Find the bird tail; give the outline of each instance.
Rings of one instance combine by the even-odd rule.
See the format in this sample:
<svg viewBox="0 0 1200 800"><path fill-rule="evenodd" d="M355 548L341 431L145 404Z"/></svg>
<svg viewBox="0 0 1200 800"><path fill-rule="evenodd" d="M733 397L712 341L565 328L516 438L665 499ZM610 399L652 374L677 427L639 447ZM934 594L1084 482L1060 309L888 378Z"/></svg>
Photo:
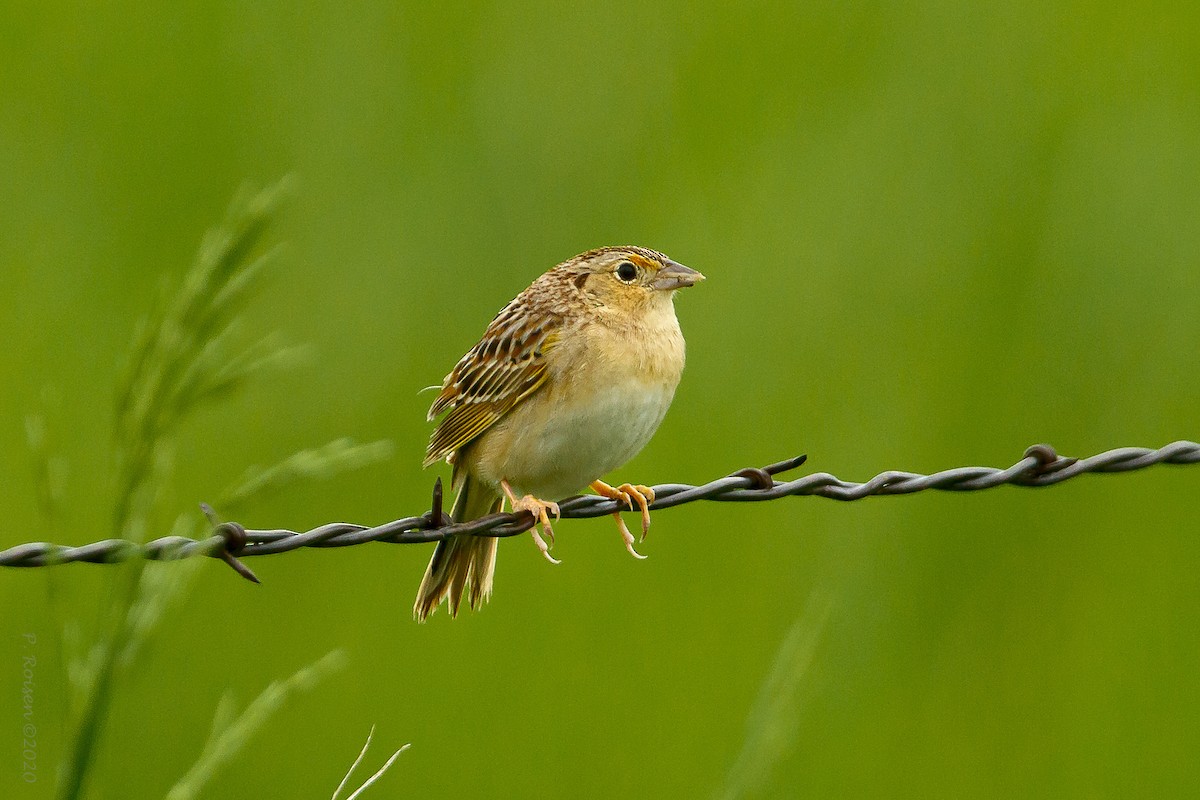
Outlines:
<svg viewBox="0 0 1200 800"><path fill-rule="evenodd" d="M467 592L471 608L476 609L490 597L496 558L497 538L467 534L452 536L438 543L419 587L413 609L414 618L421 623L436 610L443 600L448 598L450 615L456 617L464 592ZM451 514L457 523L472 520L501 511L502 497L467 473L462 480Z"/></svg>

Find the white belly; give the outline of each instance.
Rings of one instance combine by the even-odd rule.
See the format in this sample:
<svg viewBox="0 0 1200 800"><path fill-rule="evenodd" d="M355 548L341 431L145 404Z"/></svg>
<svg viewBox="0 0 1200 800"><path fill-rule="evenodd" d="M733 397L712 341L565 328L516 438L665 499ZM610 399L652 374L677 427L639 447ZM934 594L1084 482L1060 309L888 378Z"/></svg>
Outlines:
<svg viewBox="0 0 1200 800"><path fill-rule="evenodd" d="M505 477L519 494L532 494L543 499L556 499L580 492L593 481L625 464L646 445L663 419L673 397L674 385L648 385L635 379L624 378L594 392L588 404L559 403L546 415L546 405L555 402L549 397L535 397L513 410L505 421L511 432L525 431L509 438L505 462L505 475L486 476L496 481ZM536 436L522 418L527 413L543 419Z"/></svg>

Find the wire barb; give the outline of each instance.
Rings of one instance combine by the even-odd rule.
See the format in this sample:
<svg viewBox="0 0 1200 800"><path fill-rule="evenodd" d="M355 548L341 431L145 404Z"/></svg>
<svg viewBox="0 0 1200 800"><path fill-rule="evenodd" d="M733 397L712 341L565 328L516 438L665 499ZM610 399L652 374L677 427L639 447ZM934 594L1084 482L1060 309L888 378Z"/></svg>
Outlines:
<svg viewBox="0 0 1200 800"><path fill-rule="evenodd" d="M243 577L256 584L262 583L257 576L235 556L245 548L248 539L246 529L241 525L235 522L220 522L216 512L206 503L199 503L202 512L214 527L214 539L219 539L219 543L210 555L223 561Z"/></svg>
<svg viewBox="0 0 1200 800"><path fill-rule="evenodd" d="M440 528L448 526L455 523L451 516L443 512L443 485L442 480L439 476L435 481L432 493L431 504L431 510L426 516L428 520L428 528L433 529Z"/></svg>
<svg viewBox="0 0 1200 800"><path fill-rule="evenodd" d="M956 467L927 475L898 471L885 471L863 483L845 481L828 473L814 473L788 482L775 478L804 464L807 456L793 457L762 468L746 468L701 485L663 484L652 487L656 499L648 507L654 511L700 500L727 502L763 502L790 496L817 496L846 502L872 496L892 496L932 490L960 492L989 489L1005 484L1032 488L1050 486L1087 473L1119 473L1142 469L1158 464L1200 464L1200 443L1182 440L1154 449L1134 447L1118 448L1082 459L1059 456L1047 443L1027 447L1021 460L1007 469L988 467ZM443 489L440 477L434 484L430 511L372 527L348 523L329 523L307 531L247 529L236 522L220 522L210 506L200 506L215 528L212 537L200 540L171 535L142 544L113 538L75 547L39 542L22 544L0 551L0 567L34 567L73 562L116 563L132 559L173 560L201 554L219 558L248 580L260 582L237 557L266 555L310 547L345 547L376 541L403 544L436 542L453 535L513 536L531 528L535 519L527 512L493 514L475 520L456 522L443 509ZM561 518L593 518L625 510L621 502L594 495L570 497L560 503Z"/></svg>

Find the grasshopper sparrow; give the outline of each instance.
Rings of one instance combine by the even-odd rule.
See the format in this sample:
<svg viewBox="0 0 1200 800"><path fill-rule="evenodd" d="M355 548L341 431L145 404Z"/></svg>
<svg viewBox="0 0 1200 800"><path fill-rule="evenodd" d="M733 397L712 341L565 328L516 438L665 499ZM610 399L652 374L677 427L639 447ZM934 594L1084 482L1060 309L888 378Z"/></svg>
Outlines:
<svg viewBox="0 0 1200 800"><path fill-rule="evenodd" d="M530 531L541 552L553 562L546 539L554 540L548 514L558 514L558 505L543 498L562 498L588 486L602 495L641 509L643 538L648 528L652 491L641 485L608 486L598 478L621 466L639 452L655 432L670 405L684 365L684 342L673 307L673 293L705 277L653 250L630 246L595 249L563 262L541 276L494 317L483 336L446 377L429 411L429 420L446 413L430 439L424 466L446 459L453 465L453 484L458 492L451 515L459 522L499 512L506 497L514 510L530 510L540 523ZM414 616L423 622L447 597L451 615L456 615L465 591L473 609L491 594L497 544L495 537L462 535L438 542L414 603ZM636 556L633 537L617 512L616 521L629 552Z"/></svg>

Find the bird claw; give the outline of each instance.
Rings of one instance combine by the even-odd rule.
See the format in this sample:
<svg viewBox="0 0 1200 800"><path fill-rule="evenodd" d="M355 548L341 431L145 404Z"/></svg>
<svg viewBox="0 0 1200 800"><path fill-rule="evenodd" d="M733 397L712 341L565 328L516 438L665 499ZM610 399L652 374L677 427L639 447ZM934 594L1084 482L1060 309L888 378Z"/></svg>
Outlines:
<svg viewBox="0 0 1200 800"><path fill-rule="evenodd" d="M540 552L552 564L561 564L560 560L550 555L549 551L555 541L554 533L547 514L548 510L553 512L556 520L560 518L558 503L542 501L527 494L513 505L514 511L530 511L534 516L536 521L530 532ZM539 523L543 532L538 531ZM550 540L548 545L546 539Z"/></svg>
<svg viewBox="0 0 1200 800"><path fill-rule="evenodd" d="M533 538L542 555L552 564L556 565L561 564L561 560L554 558L549 552L550 546L552 546L553 540L552 532L547 525L545 528L546 532L551 538L551 543L549 546L538 532L536 526L530 529Z"/></svg>
<svg viewBox="0 0 1200 800"><path fill-rule="evenodd" d="M628 493L640 508L642 520L642 533L640 541L644 541L650 526L650 516L649 505L655 501L655 492L649 486L623 484L620 488Z"/></svg>
<svg viewBox="0 0 1200 800"><path fill-rule="evenodd" d="M556 521L560 518L560 506L554 502L541 500L531 495L526 495L518 500L507 482L502 482L502 487L507 495L514 512L527 511L533 515L535 521L534 526L530 528L531 536L542 555L552 564L560 564L561 560L555 558L548 553L555 540L553 531L547 512L553 513ZM539 534L538 528L539 524L542 530ZM548 545L546 539L550 540Z"/></svg>
<svg viewBox="0 0 1200 800"><path fill-rule="evenodd" d="M612 516L614 517L616 521L627 551L634 557L640 560L643 560L647 557L637 552L635 548L635 538L627 527L619 512L614 512Z"/></svg>
<svg viewBox="0 0 1200 800"><path fill-rule="evenodd" d="M641 541L645 540L650 524L649 504L654 503L655 493L651 488L643 485L622 484L618 487L613 487L597 479L590 487L600 495L627 504L630 510L641 510L642 530ZM635 540L622 519L619 512L614 512L613 516L616 520L627 550L635 557L641 559L646 558L634 549Z"/></svg>

